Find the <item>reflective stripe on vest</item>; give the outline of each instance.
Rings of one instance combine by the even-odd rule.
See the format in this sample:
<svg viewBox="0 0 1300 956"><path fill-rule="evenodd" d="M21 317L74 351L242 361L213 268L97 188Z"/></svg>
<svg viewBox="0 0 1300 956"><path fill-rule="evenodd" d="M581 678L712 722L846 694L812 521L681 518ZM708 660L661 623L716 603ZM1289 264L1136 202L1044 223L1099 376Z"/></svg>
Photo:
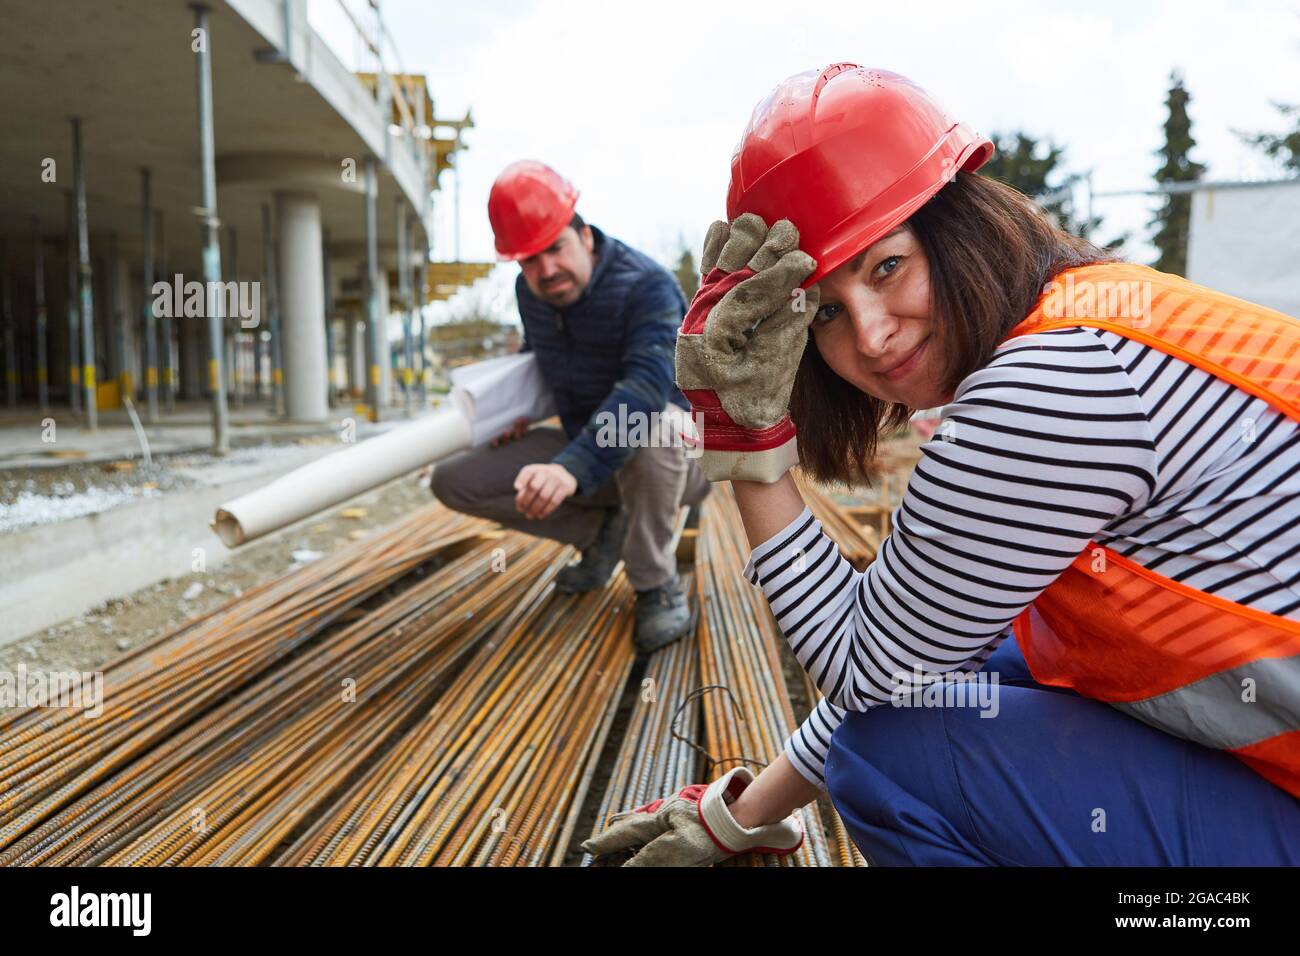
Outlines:
<svg viewBox="0 0 1300 956"><path fill-rule="evenodd" d="M1300 798L1300 621L1261 611L1203 592L1149 570L1106 547L1091 543L1015 622L1015 632L1032 674L1040 683L1068 687L1085 696L1104 701L1166 732L1232 753L1271 782ZM1105 264L1069 270L1052 283L1029 316L1009 333L1008 339L1041 331L1082 326L1099 328L1139 341L1196 366L1260 398L1300 422L1300 320L1144 267L1127 264Z"/></svg>

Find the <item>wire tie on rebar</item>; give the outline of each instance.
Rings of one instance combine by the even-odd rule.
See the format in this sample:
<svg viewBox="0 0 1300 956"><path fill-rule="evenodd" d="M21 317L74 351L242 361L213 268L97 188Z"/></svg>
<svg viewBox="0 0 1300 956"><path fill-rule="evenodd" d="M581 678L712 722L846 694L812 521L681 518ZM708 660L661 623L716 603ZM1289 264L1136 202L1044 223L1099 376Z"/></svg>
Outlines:
<svg viewBox="0 0 1300 956"><path fill-rule="evenodd" d="M747 763L763 768L767 766L767 762L742 755L738 756L718 758L696 742L678 733L678 723L681 713L692 700L712 690L720 690L725 691L736 719L741 722L746 721L731 689L722 683L702 686L688 693L675 710L670 725L670 732L673 738L684 743L703 756L708 762L705 771L706 777L715 768L725 763L736 762Z"/></svg>

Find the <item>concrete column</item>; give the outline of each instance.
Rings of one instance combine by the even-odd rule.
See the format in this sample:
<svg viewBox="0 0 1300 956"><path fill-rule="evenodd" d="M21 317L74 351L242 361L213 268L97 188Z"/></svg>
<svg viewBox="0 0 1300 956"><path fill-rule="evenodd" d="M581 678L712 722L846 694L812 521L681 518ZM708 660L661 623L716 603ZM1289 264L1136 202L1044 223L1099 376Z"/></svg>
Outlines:
<svg viewBox="0 0 1300 956"><path fill-rule="evenodd" d="M322 245L320 204L316 195L286 192L277 194L277 219L279 226L279 278L278 289L283 340L284 384L287 417L293 421L320 422L328 420L328 388L324 318Z"/></svg>

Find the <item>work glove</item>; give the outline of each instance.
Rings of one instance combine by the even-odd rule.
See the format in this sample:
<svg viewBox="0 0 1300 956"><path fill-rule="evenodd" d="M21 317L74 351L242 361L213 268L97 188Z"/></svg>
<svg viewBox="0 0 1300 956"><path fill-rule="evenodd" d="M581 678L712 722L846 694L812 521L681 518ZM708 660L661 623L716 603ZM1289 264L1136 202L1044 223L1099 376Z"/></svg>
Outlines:
<svg viewBox="0 0 1300 956"><path fill-rule="evenodd" d="M795 817L790 816L778 823L746 829L736 822L728 807L755 777L746 767L738 767L708 785L698 784L688 786L671 796L655 800L634 810L615 815L606 829L582 844L583 850L594 855L606 854L635 847L642 847L624 866L708 866L740 853L753 851L786 854L796 851L803 841L803 827Z"/></svg>
<svg viewBox="0 0 1300 956"><path fill-rule="evenodd" d="M693 410L699 435L687 439L702 442L700 464L709 480L746 480L773 483L799 460L794 428L788 413L790 394L808 337L807 330L818 308L819 292L816 285L800 294L799 285L815 270L815 260L798 249L799 231L787 220L780 220L769 229L758 215L744 214L729 224L715 221L707 232L702 259L702 283L684 319L676 344L676 379Z"/></svg>

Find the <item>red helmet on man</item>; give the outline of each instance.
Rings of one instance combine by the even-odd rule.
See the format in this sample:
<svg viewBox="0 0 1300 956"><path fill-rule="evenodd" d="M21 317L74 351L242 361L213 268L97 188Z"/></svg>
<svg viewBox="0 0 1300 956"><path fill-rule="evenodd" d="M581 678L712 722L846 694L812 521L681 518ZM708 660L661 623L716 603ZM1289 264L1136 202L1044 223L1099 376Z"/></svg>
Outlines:
<svg viewBox="0 0 1300 956"><path fill-rule="evenodd" d="M818 71L806 71L784 80L755 108L733 158L727 205L727 220L753 212L769 224L787 218L800 230L800 247L817 261L817 268L803 285L811 285L901 224L961 170L975 171L993 154L992 142L950 118L928 94L902 75L839 62Z"/></svg>
<svg viewBox="0 0 1300 956"><path fill-rule="evenodd" d="M530 160L513 162L495 180L489 196L488 211L499 259L507 261L527 258L549 247L572 220L579 193L571 183L545 164Z"/></svg>

